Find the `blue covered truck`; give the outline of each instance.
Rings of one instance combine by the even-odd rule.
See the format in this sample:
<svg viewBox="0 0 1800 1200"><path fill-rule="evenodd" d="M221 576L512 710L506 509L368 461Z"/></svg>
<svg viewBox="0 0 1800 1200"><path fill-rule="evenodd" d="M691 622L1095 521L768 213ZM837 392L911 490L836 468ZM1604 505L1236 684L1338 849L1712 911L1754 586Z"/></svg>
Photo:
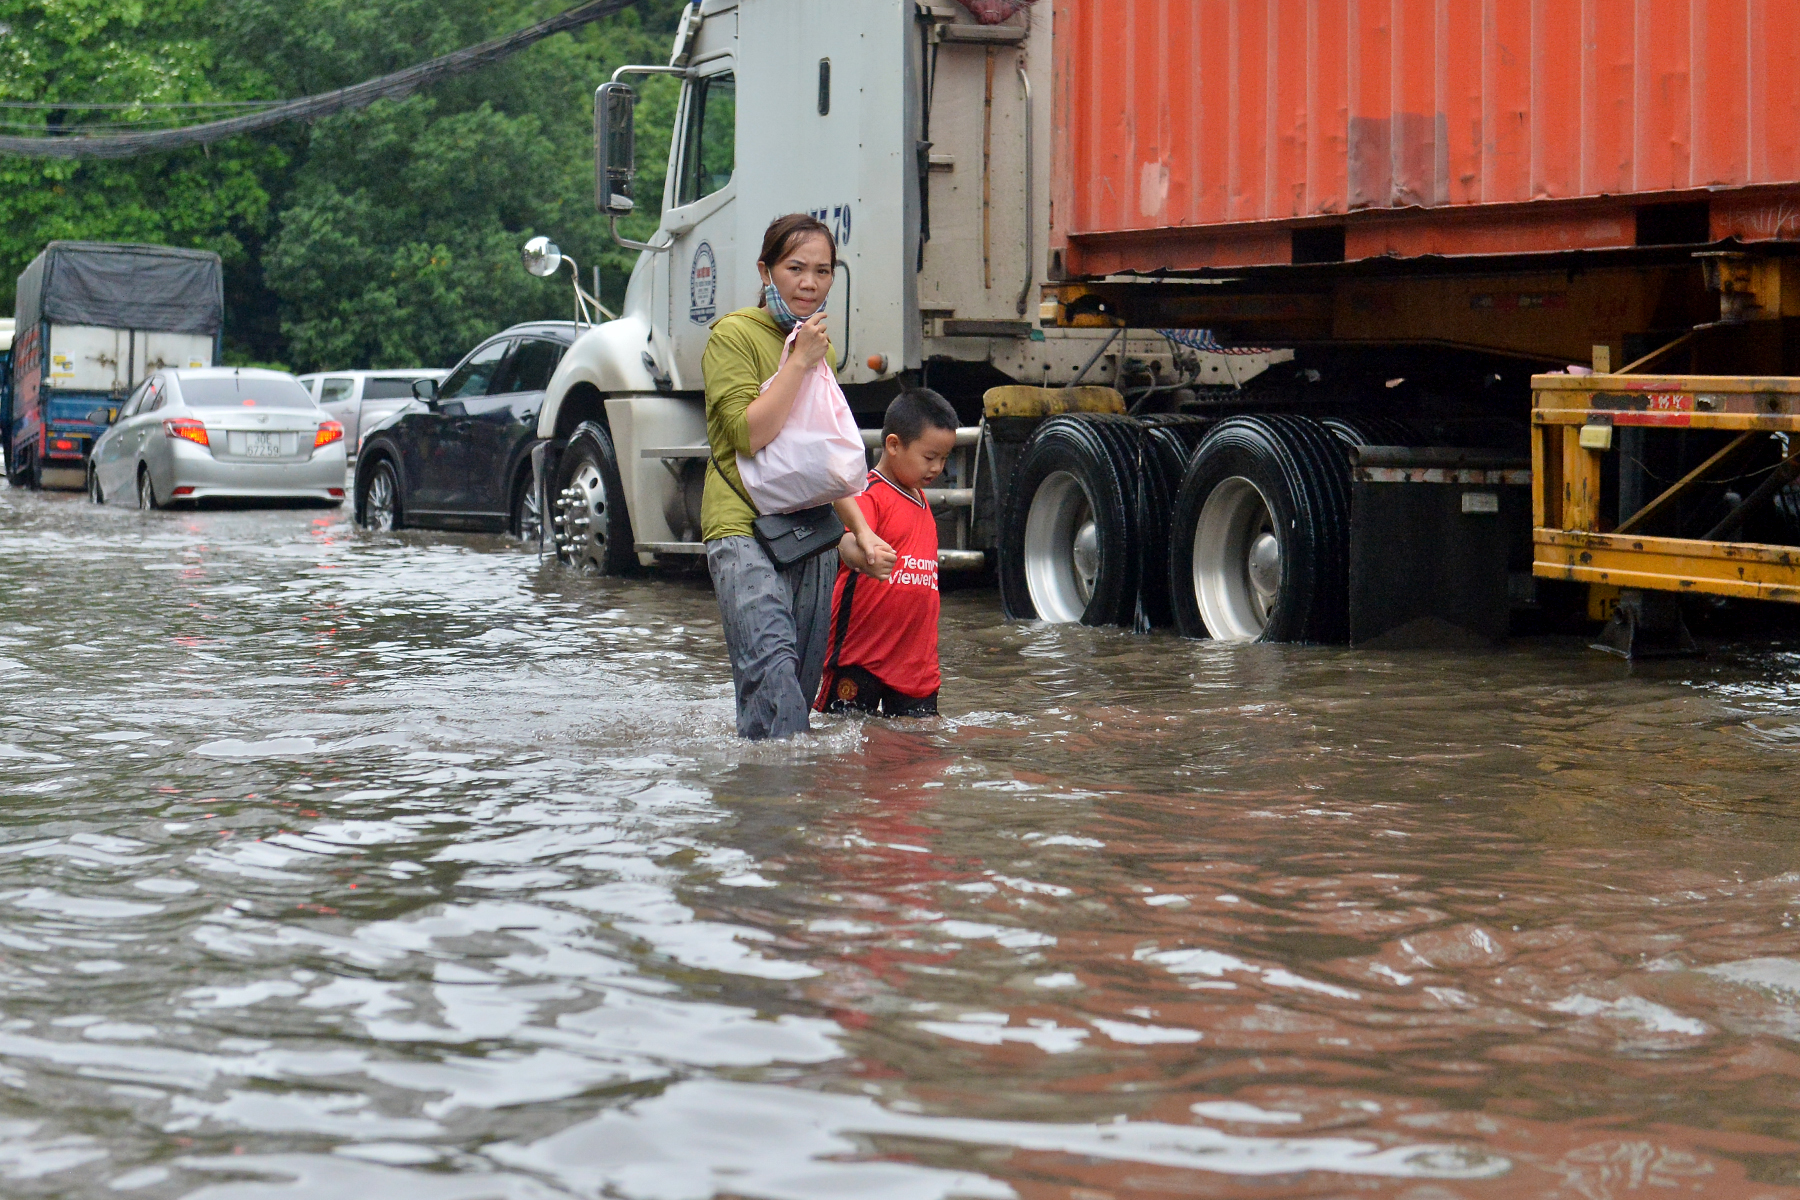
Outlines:
<svg viewBox="0 0 1800 1200"><path fill-rule="evenodd" d="M0 421L7 476L15 486L83 488L87 455L123 400L148 374L166 367L208 367L219 359L224 309L221 261L215 253L151 245L60 241L50 243L18 277L9 393L0 393Z"/></svg>
<svg viewBox="0 0 1800 1200"><path fill-rule="evenodd" d="M0 318L0 418L5 418L11 411L12 377L11 365L14 324L12 318ZM0 423L0 429L10 428L6 423Z"/></svg>

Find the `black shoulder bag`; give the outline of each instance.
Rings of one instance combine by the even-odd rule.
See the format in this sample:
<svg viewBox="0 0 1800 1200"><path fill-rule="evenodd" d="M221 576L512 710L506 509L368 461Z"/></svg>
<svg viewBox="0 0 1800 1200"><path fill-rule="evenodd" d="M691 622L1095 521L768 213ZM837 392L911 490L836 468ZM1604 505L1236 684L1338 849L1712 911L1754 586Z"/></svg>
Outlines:
<svg viewBox="0 0 1800 1200"><path fill-rule="evenodd" d="M754 534L778 569L787 569L837 547L846 529L830 503L792 513L757 516L753 523ZM757 507L747 494L724 472L715 450L709 464L732 490L754 511Z"/></svg>

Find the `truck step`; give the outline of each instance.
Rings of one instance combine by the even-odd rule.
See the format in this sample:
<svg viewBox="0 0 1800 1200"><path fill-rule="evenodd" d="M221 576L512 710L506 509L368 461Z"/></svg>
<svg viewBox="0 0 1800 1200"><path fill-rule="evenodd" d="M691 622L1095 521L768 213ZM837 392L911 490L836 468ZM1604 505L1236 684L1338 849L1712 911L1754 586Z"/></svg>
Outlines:
<svg viewBox="0 0 1800 1200"><path fill-rule="evenodd" d="M978 425L968 427L959 427L956 432L955 446L959 448L973 446L979 442L981 430ZM862 429L861 434L866 447L872 449L882 446L882 435L880 429Z"/></svg>
<svg viewBox="0 0 1800 1200"><path fill-rule="evenodd" d="M987 561L986 552L977 550L940 549L938 553L938 562L940 571L979 571L985 568Z"/></svg>
<svg viewBox="0 0 1800 1200"><path fill-rule="evenodd" d="M985 552L977 550L940 549L938 557L940 571L979 571L984 569L987 561ZM704 542L639 542L635 544L635 552L662 555L705 556L706 548Z"/></svg>

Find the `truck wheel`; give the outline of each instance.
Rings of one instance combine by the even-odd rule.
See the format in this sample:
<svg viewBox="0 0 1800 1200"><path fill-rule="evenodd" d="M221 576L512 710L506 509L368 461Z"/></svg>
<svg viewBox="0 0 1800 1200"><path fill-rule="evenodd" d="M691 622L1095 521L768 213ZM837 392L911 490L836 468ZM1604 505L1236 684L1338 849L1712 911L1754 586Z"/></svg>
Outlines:
<svg viewBox="0 0 1800 1200"><path fill-rule="evenodd" d="M579 569L603 575L622 575L634 572L638 563L613 442L606 428L595 422L584 422L576 428L558 463L550 517L558 558Z"/></svg>
<svg viewBox="0 0 1800 1200"><path fill-rule="evenodd" d="M388 532L399 530L404 524L397 473L391 461L384 456L376 458L366 471L359 470L354 510L357 526L369 531Z"/></svg>
<svg viewBox="0 0 1800 1200"><path fill-rule="evenodd" d="M1002 522L1000 568L1003 607L1010 618L1105 625L1130 619L1135 603L1138 572L1133 509L1135 466L1142 426L1132 418L1112 416L1069 416L1052 418L1038 428L1022 451Z"/></svg>
<svg viewBox="0 0 1800 1200"><path fill-rule="evenodd" d="M1218 422L1216 418L1186 415L1154 415L1142 418L1145 425L1141 471L1138 486L1136 523L1140 545L1139 564L1140 580L1138 614L1146 627L1168 627L1174 621L1168 583L1169 531L1176 498L1187 468L1207 432Z"/></svg>
<svg viewBox="0 0 1800 1200"><path fill-rule="evenodd" d="M1347 634L1349 515L1349 466L1342 442L1318 422L1299 416L1268 415L1232 418L1219 424L1204 440L1183 480L1172 519L1169 576L1176 624L1185 636L1230 640L1341 642Z"/></svg>

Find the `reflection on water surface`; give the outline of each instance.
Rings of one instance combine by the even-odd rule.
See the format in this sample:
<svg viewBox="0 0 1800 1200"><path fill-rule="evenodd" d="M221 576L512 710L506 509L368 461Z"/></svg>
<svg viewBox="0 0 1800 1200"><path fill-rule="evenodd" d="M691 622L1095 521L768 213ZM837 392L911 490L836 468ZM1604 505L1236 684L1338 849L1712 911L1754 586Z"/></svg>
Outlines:
<svg viewBox="0 0 1800 1200"><path fill-rule="evenodd" d="M1103 630L1004 625L982 592L946 597L946 718L922 725L835 723L796 745L738 744L713 599L698 576L607 582L569 577L500 540L354 534L336 511L141 514L0 489L0 913L0 1190L9 1196L766 1198L770 1200L1363 1196L1411 1199L1800 1196L1800 877L1793 762L1800 745L1800 657L1779 647L1726 648L1706 662L1632 668L1556 641L1470 655L1219 646Z"/></svg>

